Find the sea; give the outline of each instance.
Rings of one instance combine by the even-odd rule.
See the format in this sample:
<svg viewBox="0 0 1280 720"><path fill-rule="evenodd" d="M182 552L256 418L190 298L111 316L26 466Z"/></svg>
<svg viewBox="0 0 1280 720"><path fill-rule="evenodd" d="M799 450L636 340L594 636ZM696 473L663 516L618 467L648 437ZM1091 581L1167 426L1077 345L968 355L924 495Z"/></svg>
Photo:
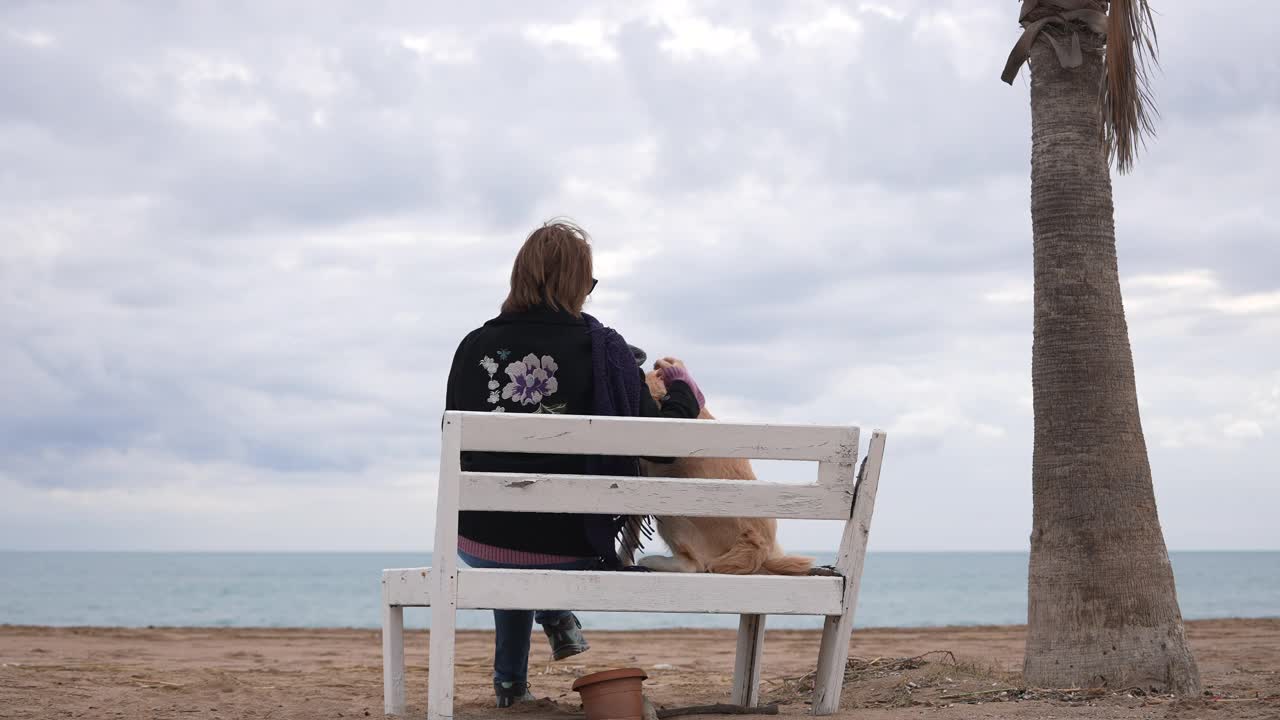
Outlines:
<svg viewBox="0 0 1280 720"><path fill-rule="evenodd" d="M222 553L0 552L0 624L66 626L332 627L373 628L380 623L380 570L431 565L431 553ZM877 552L868 553L854 625L865 627L1016 624L1026 622L1027 553ZM1171 557L1184 618L1280 617L1280 551L1258 552L1172 552ZM737 617L725 615L580 612L584 625L594 629L736 628ZM821 618L774 616L767 621L772 628L819 628ZM490 611L460 611L460 628L492 628ZM429 628L430 609L407 608L406 625ZM831 555L814 553L820 562L832 562Z"/></svg>

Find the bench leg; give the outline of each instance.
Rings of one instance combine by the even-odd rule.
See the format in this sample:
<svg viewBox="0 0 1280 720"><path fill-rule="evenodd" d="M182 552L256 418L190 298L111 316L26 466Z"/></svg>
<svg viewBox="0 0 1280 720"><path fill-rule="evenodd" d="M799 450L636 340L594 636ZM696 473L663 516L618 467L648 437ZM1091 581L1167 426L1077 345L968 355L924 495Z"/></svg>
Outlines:
<svg viewBox="0 0 1280 720"><path fill-rule="evenodd" d="M846 612L842 615L826 617L822 638L816 677L812 710L814 715L830 715L838 710L846 665L849 654L850 639L853 619L852 612Z"/></svg>
<svg viewBox="0 0 1280 720"><path fill-rule="evenodd" d="M731 702L736 705L751 707L760 703L758 694L766 616L757 614L744 614L740 616L733 688Z"/></svg>
<svg viewBox="0 0 1280 720"><path fill-rule="evenodd" d="M404 638L403 629L403 607L384 604L383 609L382 626L384 697L384 713L391 715L403 715L406 708Z"/></svg>
<svg viewBox="0 0 1280 720"><path fill-rule="evenodd" d="M429 686L428 709L428 720L452 720L454 695L454 665L456 610L456 582L446 582L446 598L433 597L431 613L430 643L428 673Z"/></svg>
<svg viewBox="0 0 1280 720"><path fill-rule="evenodd" d="M454 712L454 662L456 615L458 596L457 548L462 417L447 412L444 420L439 470L433 566L430 573L431 603L431 622L428 673L428 720L452 720Z"/></svg>

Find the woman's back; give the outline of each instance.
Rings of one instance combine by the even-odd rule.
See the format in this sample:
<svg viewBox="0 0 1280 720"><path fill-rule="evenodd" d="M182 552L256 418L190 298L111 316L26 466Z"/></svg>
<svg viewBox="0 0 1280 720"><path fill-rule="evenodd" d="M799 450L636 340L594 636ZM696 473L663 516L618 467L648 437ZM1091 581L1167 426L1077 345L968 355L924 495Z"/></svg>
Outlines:
<svg viewBox="0 0 1280 720"><path fill-rule="evenodd" d="M447 410L592 415L591 343L583 317L537 305L523 312L506 312L469 334L460 344L449 377L446 402ZM586 556L593 554L578 516L540 513L462 512L459 533L466 538L501 547L519 547L548 554ZM462 454L463 471L586 474L585 456L471 452Z"/></svg>
<svg viewBox="0 0 1280 720"><path fill-rule="evenodd" d="M555 310L539 305L522 312L504 312L467 336L459 347L449 379L447 405L452 409L473 411L554 413L559 414L591 414L592 404L591 344L585 319L563 310Z"/></svg>

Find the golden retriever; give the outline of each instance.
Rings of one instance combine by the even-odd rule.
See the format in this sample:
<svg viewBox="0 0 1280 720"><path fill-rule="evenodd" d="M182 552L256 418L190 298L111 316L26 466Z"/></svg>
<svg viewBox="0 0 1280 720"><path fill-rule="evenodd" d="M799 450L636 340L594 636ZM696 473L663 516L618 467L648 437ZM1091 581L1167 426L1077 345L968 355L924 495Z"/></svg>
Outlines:
<svg viewBox="0 0 1280 720"><path fill-rule="evenodd" d="M658 533L670 548L672 556L645 556L639 564L657 572L704 572L733 574L806 575L814 564L811 558L785 555L776 540L776 520L768 518L694 517L661 517L656 517ZM756 479L749 459L684 457L670 463L642 462L642 472L647 476L680 478L705 478L749 481ZM650 394L659 402L668 393L659 369L668 364L682 364L679 360L669 357L655 362L655 369L645 375L645 380ZM715 420L704 406L698 419Z"/></svg>

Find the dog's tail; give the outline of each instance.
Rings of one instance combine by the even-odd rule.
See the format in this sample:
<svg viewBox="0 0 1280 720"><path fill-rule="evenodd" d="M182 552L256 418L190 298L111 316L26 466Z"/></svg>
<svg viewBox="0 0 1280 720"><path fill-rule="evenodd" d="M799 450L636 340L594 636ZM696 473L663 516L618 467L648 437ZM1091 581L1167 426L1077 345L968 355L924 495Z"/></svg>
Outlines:
<svg viewBox="0 0 1280 720"><path fill-rule="evenodd" d="M780 551L774 544L773 534L749 524L743 530L736 542L729 550L713 559L707 565L707 570L712 573L733 574L798 575L806 575L813 565L813 558L779 555L770 556L770 553Z"/></svg>
<svg viewBox="0 0 1280 720"><path fill-rule="evenodd" d="M788 556L778 556L765 560L762 566L762 574L781 575L807 575L814 563L814 558L786 555Z"/></svg>
<svg viewBox="0 0 1280 720"><path fill-rule="evenodd" d="M759 574L762 570L765 551L761 548L745 543L740 542L721 555L714 558L707 565L707 571L713 573L742 575Z"/></svg>
<svg viewBox="0 0 1280 720"><path fill-rule="evenodd" d="M741 533L729 550L707 562L707 570L712 573L746 575L751 574L759 574L763 572L763 565L771 550L772 538L749 524Z"/></svg>

